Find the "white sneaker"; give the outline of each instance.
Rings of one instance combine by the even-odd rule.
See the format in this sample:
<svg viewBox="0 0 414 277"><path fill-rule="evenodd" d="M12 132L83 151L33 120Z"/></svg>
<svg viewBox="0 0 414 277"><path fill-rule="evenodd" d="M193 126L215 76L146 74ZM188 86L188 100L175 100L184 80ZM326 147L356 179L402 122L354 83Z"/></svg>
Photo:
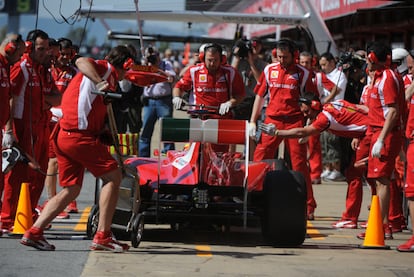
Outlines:
<svg viewBox="0 0 414 277"><path fill-rule="evenodd" d="M342 175L342 173L336 170L334 170L326 177L324 178L330 181L343 181L347 179Z"/></svg>
<svg viewBox="0 0 414 277"><path fill-rule="evenodd" d="M323 179L327 177L332 171L331 171L327 169L325 169L321 174L321 178Z"/></svg>

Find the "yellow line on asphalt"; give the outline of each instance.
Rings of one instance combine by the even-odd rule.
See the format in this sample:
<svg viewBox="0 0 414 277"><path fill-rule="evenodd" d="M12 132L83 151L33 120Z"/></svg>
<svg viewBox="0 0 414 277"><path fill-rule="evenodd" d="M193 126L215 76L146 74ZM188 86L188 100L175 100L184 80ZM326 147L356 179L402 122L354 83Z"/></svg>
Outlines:
<svg viewBox="0 0 414 277"><path fill-rule="evenodd" d="M74 228L74 231L86 231L88 217L91 209L91 207L89 206L84 209L80 218L77 224Z"/></svg>
<svg viewBox="0 0 414 277"><path fill-rule="evenodd" d="M196 248L196 255L200 257L212 257L211 248L210 246L206 245L196 245L195 250Z"/></svg>
<svg viewBox="0 0 414 277"><path fill-rule="evenodd" d="M325 239L323 235L315 228L313 227L312 223L309 222L311 221L307 221L307 233L310 237L311 239L316 240L323 240Z"/></svg>

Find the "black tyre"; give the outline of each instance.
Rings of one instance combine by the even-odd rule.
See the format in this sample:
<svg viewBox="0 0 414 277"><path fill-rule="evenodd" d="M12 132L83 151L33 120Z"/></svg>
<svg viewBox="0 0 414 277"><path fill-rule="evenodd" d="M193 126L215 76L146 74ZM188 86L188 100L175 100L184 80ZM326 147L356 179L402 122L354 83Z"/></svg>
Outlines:
<svg viewBox="0 0 414 277"><path fill-rule="evenodd" d="M98 227L99 219L99 206L95 204L96 205L93 205L88 217L87 226L87 237L91 239L93 238L93 237L96 233Z"/></svg>
<svg viewBox="0 0 414 277"><path fill-rule="evenodd" d="M268 243L274 246L285 246L292 247L301 245L304 241L306 234L306 227L307 223L306 216L306 186L304 178L301 173L289 170L278 170L267 173L264 183L264 211L262 219L262 232L265 239Z"/></svg>
<svg viewBox="0 0 414 277"><path fill-rule="evenodd" d="M134 217L131 233L131 245L135 248L137 248L141 242L144 230L144 216L141 214L139 214Z"/></svg>

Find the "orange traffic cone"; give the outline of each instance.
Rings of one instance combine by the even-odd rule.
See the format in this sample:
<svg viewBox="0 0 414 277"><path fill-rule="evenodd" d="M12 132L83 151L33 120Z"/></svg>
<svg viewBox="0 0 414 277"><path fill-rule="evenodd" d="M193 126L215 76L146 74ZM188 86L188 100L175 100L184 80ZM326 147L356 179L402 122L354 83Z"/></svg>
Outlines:
<svg viewBox="0 0 414 277"><path fill-rule="evenodd" d="M384 235L383 224L378 196L373 194L372 199L371 206L368 219L368 224L365 235L364 241L360 248L369 249L390 249L390 247L385 245L384 240Z"/></svg>
<svg viewBox="0 0 414 277"><path fill-rule="evenodd" d="M22 183L19 199L18 204L13 230L12 235L23 235L25 232L27 230L33 225L32 212L30 197L29 188L29 183Z"/></svg>

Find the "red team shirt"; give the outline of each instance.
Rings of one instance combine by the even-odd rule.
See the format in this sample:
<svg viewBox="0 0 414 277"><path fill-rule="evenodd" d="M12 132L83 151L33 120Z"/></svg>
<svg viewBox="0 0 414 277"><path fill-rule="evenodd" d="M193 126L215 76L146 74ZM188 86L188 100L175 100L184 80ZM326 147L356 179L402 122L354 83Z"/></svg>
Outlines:
<svg viewBox="0 0 414 277"><path fill-rule="evenodd" d="M1 101L0 102L0 124L1 128L4 126L9 118L10 107L9 104L9 100L11 96L10 91L9 67L9 66L8 62L6 58L0 54L0 88L1 86L0 92L1 96L0 97Z"/></svg>
<svg viewBox="0 0 414 277"><path fill-rule="evenodd" d="M15 103L14 118L19 119L23 119L27 121L31 120L34 124L40 121L43 111L43 105L44 101L39 72L39 68L33 68L31 59L26 52L21 59L11 67L10 78L10 83L13 88L12 93L17 96L16 102Z"/></svg>
<svg viewBox="0 0 414 277"><path fill-rule="evenodd" d="M76 70L72 67L68 66L66 66L62 68L52 67L51 72L53 78L55 82L55 84L59 92L63 94L65 90L68 86L70 82L76 74Z"/></svg>
<svg viewBox="0 0 414 277"><path fill-rule="evenodd" d="M322 112L318 114L318 115L311 125L315 128L320 132L323 132L324 130L328 130L332 133L338 136L344 137L355 138L360 137L364 135L368 125L368 116L364 111L357 107L357 105L343 100L337 100L324 105Z"/></svg>
<svg viewBox="0 0 414 277"><path fill-rule="evenodd" d="M295 116L302 116L298 103L301 93L306 91L315 93L316 89L312 82L310 72L303 67L297 64L292 65L289 69L285 69L278 63L274 63L266 66L260 77L259 81L256 86L255 91L257 94L263 97L269 92L269 103L266 112L266 116L274 117Z"/></svg>
<svg viewBox="0 0 414 277"><path fill-rule="evenodd" d="M207 69L204 64L199 64L191 67L186 71L182 79L176 83L175 87L187 91L192 89L193 93L191 95L190 93L189 104L200 104L214 106L219 106L224 102L228 101L231 97L238 98L243 98L245 95L245 89L244 84L240 75L233 67L221 65L216 75L209 74Z"/></svg>
<svg viewBox="0 0 414 277"><path fill-rule="evenodd" d="M408 102L408 116L407 123L405 131L405 136L409 139L414 139L414 97L411 97L409 101ZM412 80L412 75L405 75L404 81L405 87L406 88L411 84Z"/></svg>
<svg viewBox="0 0 414 277"><path fill-rule="evenodd" d="M104 127L107 109L102 96L91 93L91 90L95 90L96 88L92 81L79 72L70 83L63 95L61 105L63 113L63 117L60 121L60 125L62 129L71 131L78 130L84 131L95 135L100 133ZM103 79L107 80L111 90L115 91L117 76L117 74L114 67L104 60L91 61L96 62L96 70L101 76L104 75Z"/></svg>
<svg viewBox="0 0 414 277"><path fill-rule="evenodd" d="M394 104L398 104L400 108L404 107L401 102L402 90L403 88L400 83L399 79L394 71L390 69L386 69L381 72L375 72L373 83L367 88L368 98L369 115L369 120L370 126L383 128L382 127L384 124L389 111L387 105Z"/></svg>
<svg viewBox="0 0 414 277"><path fill-rule="evenodd" d="M332 90L335 86L335 83L330 80L326 75L324 72L316 72L315 77L315 84L318 91L318 92L320 99L322 95L329 95Z"/></svg>

